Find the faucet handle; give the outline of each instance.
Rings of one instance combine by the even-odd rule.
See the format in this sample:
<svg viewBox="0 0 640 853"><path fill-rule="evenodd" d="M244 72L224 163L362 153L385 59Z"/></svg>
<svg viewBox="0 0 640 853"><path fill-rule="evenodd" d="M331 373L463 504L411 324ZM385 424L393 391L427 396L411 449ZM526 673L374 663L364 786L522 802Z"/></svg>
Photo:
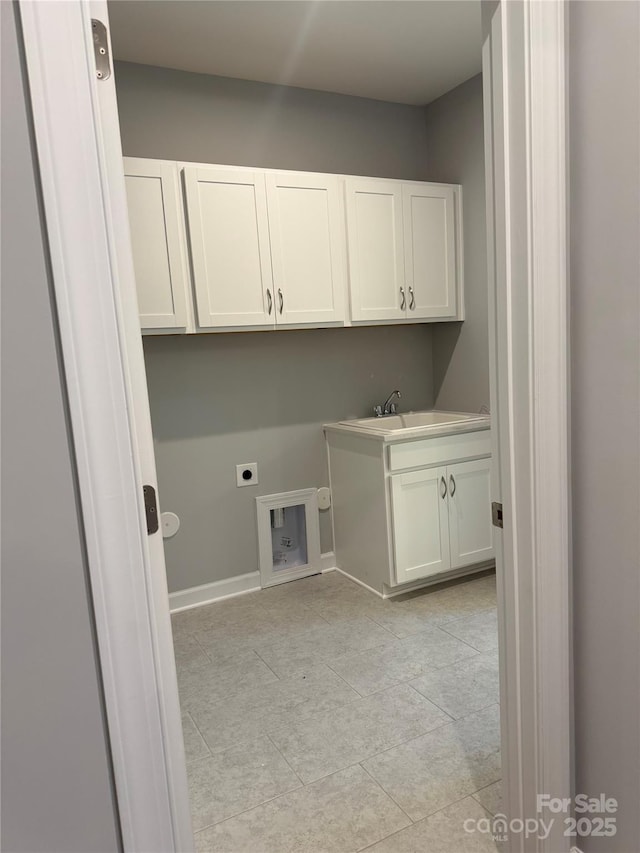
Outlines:
<svg viewBox="0 0 640 853"><path fill-rule="evenodd" d="M397 408L395 403L391 403L389 407L390 414L395 415L397 411Z"/></svg>
<svg viewBox="0 0 640 853"><path fill-rule="evenodd" d="M383 413L382 406L380 405L376 405L373 407L374 415L377 417L382 417Z"/></svg>

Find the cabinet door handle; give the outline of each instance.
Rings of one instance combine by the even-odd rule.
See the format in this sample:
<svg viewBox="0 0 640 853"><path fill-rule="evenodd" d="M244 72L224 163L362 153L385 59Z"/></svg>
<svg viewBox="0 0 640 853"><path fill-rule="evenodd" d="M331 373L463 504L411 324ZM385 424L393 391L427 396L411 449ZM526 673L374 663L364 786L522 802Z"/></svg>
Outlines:
<svg viewBox="0 0 640 853"><path fill-rule="evenodd" d="M451 498L455 495L456 487L455 479L454 479L453 475L450 475L450 485L449 490Z"/></svg>
<svg viewBox="0 0 640 853"><path fill-rule="evenodd" d="M404 287L400 287L401 302L400 306L401 310L405 310L406 304L405 292Z"/></svg>
<svg viewBox="0 0 640 853"><path fill-rule="evenodd" d="M282 314L283 312L283 308L284 302L282 290L279 287L278 291L279 303L279 313Z"/></svg>
<svg viewBox="0 0 640 853"><path fill-rule="evenodd" d="M413 288L410 285L409 290L410 298L410 302L409 306L410 310L414 310L415 308L415 296Z"/></svg>
<svg viewBox="0 0 640 853"><path fill-rule="evenodd" d="M442 499L445 499L447 495L447 486L446 481L444 476L441 476L441 487L442 485L441 495Z"/></svg>
<svg viewBox="0 0 640 853"><path fill-rule="evenodd" d="M267 294L268 306L268 314L271 315L273 306L273 301L270 289L267 289L266 294Z"/></svg>

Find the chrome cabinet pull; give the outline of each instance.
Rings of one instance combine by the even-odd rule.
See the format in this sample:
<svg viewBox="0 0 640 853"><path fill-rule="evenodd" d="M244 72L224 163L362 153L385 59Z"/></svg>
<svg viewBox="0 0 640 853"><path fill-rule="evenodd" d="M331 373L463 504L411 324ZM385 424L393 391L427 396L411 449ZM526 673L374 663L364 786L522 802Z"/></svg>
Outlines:
<svg viewBox="0 0 640 853"><path fill-rule="evenodd" d="M273 306L273 301L270 289L267 289L266 294L267 294L268 306L268 314L271 315Z"/></svg>
<svg viewBox="0 0 640 853"><path fill-rule="evenodd" d="M283 308L284 302L282 290L279 287L278 291L279 303L279 313L282 314L283 312Z"/></svg>
<svg viewBox="0 0 640 853"><path fill-rule="evenodd" d="M405 292L404 287L400 287L401 302L400 306L401 310L405 310L406 304Z"/></svg>
<svg viewBox="0 0 640 853"><path fill-rule="evenodd" d="M413 287L410 286L409 289L410 298L410 302L409 306L410 310L415 310L415 296L414 292Z"/></svg>
<svg viewBox="0 0 640 853"><path fill-rule="evenodd" d="M442 499L445 499L447 495L447 485L444 476L442 476L441 479L441 484L442 488L441 495Z"/></svg>
<svg viewBox="0 0 640 853"><path fill-rule="evenodd" d="M450 475L450 496L452 497L455 495L456 487L455 479L454 479L453 475Z"/></svg>

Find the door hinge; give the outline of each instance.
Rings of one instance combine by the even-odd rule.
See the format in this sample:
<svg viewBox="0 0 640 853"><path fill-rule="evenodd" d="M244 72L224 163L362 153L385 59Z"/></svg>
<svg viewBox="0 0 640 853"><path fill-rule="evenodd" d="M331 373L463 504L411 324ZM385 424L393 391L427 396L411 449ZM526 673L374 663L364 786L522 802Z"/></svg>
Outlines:
<svg viewBox="0 0 640 853"><path fill-rule="evenodd" d="M492 512L492 521L494 527L503 528L503 507L502 503L498 502L492 502L491 506Z"/></svg>
<svg viewBox="0 0 640 853"><path fill-rule="evenodd" d="M92 19L92 30L96 71L97 78L104 81L110 77L111 73L109 54L109 47L108 32L105 26L100 20Z"/></svg>
<svg viewBox="0 0 640 853"><path fill-rule="evenodd" d="M158 531L159 525L156 496L156 492L153 486L148 485L144 485L143 490L147 529L147 534L152 534Z"/></svg>

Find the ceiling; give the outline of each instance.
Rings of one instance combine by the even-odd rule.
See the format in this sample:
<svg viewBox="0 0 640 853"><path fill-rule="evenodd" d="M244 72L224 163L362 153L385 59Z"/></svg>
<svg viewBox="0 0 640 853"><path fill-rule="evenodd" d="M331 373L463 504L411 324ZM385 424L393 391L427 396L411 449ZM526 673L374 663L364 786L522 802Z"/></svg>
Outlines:
<svg viewBox="0 0 640 853"><path fill-rule="evenodd" d="M254 0L112 0L109 5L113 49L116 59L207 74L287 85L415 105L425 105L481 71L480 0Z"/></svg>

